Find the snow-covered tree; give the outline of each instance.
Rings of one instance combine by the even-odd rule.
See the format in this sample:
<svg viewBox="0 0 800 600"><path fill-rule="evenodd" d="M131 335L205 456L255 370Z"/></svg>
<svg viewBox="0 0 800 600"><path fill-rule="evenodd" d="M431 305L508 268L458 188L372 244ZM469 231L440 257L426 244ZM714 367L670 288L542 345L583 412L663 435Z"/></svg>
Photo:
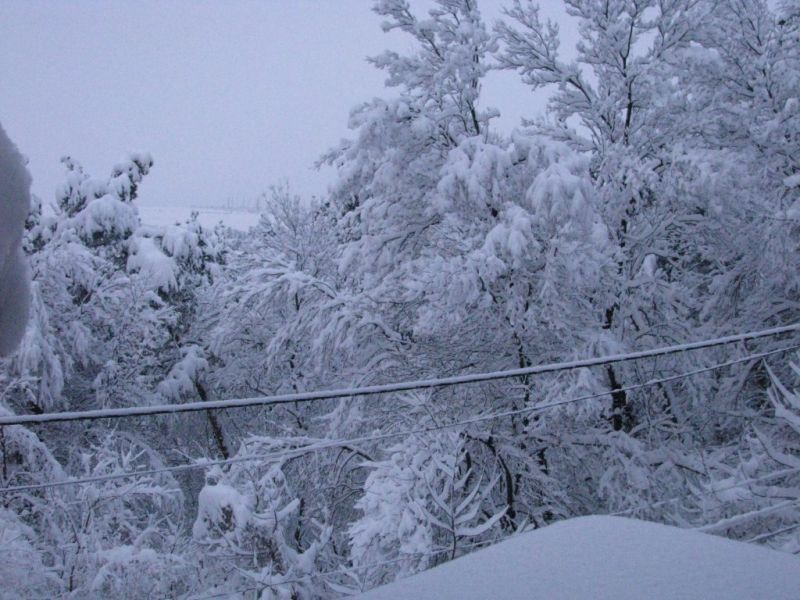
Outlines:
<svg viewBox="0 0 800 600"><path fill-rule="evenodd" d="M503 516L505 508L486 515L484 502L497 482L483 479L485 475L478 465L471 464L464 433L440 432L434 435L409 438L389 448L385 460L365 463L370 470L364 485L364 494L356 505L363 515L350 526L352 550L353 574L359 577L361 586L373 586L407 574L411 574L463 553L462 546L475 546L477 541L489 539L489 531Z"/></svg>
<svg viewBox="0 0 800 600"><path fill-rule="evenodd" d="M215 386L229 394L277 393L284 391L303 391L310 385L322 385L321 368L331 350L321 333L309 330L308 316L324 312L347 301L340 293L336 262L338 253L333 220L324 206L310 205L284 187L277 187L265 196L261 218L248 237L232 255L222 277L214 287L205 320L211 323L208 334L215 359L220 362L215 369Z"/></svg>
<svg viewBox="0 0 800 600"><path fill-rule="evenodd" d="M703 496L696 502L703 511L707 530L743 540L764 543L793 554L800 550L800 535L797 524L799 519L797 503L793 501L800 485L800 461L797 457L800 446L800 397L797 390L786 386L783 381L797 381L800 369L796 363L790 361L791 374L785 380L768 367L771 385L768 391L769 402L754 419L735 455L735 461L730 458L731 452L717 451L726 461L717 468L713 481L702 488Z"/></svg>
<svg viewBox="0 0 800 600"><path fill-rule="evenodd" d="M603 313L605 347L628 347L644 342L651 343L684 333L663 328L674 313L694 309L691 286L671 283L673 265L697 260L703 238L695 226L705 210L704 201L684 194L691 179L700 176L686 169L679 122L674 123L670 103L677 90L670 77L673 63L707 9L701 2L679 0L664 2L574 0L566 2L568 12L579 21L581 37L577 63L564 63L559 57L558 27L542 21L536 4L517 0L507 12L513 23L497 26L505 47L500 57L501 67L518 70L531 87L557 86L549 104L550 119L533 123L535 131L570 144L575 150L588 153L599 227L605 228L612 244L607 253L616 258L616 273L604 273L604 287L612 294L592 300ZM624 392L617 391L614 398L614 429L632 426ZM638 294L640 289L654 290L654 286L642 286L640 280L649 273L662 281L660 288L674 288L667 294ZM607 374L609 388L620 389L623 376L611 367ZM682 170L682 187L676 190L673 177Z"/></svg>
<svg viewBox="0 0 800 600"><path fill-rule="evenodd" d="M352 242L345 258L345 266L361 255L371 259L358 266L358 276L368 288L379 284L382 278L397 274L395 266L418 252L427 232L438 222L430 210L441 167L451 149L470 137L490 138L489 121L496 112L479 108L479 96L482 79L488 69L487 59L495 44L486 29L474 0L440 0L430 12L428 19L420 19L413 15L406 0L381 0L374 5L374 11L385 18L384 31L399 30L412 38L416 49L406 57L390 51L372 59L373 64L387 72L389 86L399 88L399 95L391 101L376 100L354 110L349 126L357 132L357 137L329 153L324 159L339 168L340 177L332 196L333 204L346 215Z"/></svg>
<svg viewBox="0 0 800 600"><path fill-rule="evenodd" d="M46 214L37 200L28 219L25 244L33 269L33 315L20 350L6 362L4 400L17 410L33 412L65 408L137 405L163 399L157 387L184 356L204 286L211 285L223 253L215 233L206 231L193 219L185 224L158 228L140 226L135 200L140 183L153 164L149 155L133 155L130 160L115 166L108 180L93 180L74 159L64 158L68 180L58 191L53 215Z"/></svg>
<svg viewBox="0 0 800 600"><path fill-rule="evenodd" d="M33 486L28 489L4 493L2 499L3 526L6 531L17 530L19 537L5 540L10 552L27 554L31 561L31 570L10 588L18 592L30 585L48 589L51 597L78 595L87 598L117 597L135 598L157 593L180 593L181 561L179 554L183 496L175 481L167 474L154 474L124 479L104 479L124 472L156 469L164 465L158 454L130 434L108 435L100 445L75 453L66 467L59 463L44 443L32 432L21 426L10 426L0 430L0 481L3 487ZM69 474L95 481L78 485L69 484Z"/></svg>
<svg viewBox="0 0 800 600"><path fill-rule="evenodd" d="M56 216L43 216L41 202L35 203L28 224L26 248L30 254L34 283L34 315L21 350L8 361L10 379L6 399L13 407L27 411L37 411L96 402L86 394L94 390L101 405L135 401L140 395L133 382L116 390L117 398L108 397L104 383L119 379L119 368L132 368L134 348L153 346L163 334L156 331L157 321L164 318L163 304L138 282L130 279L125 271L129 239L138 225L137 209L130 203L138 184L153 162L148 156L134 156L129 162L117 166L107 181L92 180L73 159L63 159L67 169L67 182L57 191Z"/></svg>
<svg viewBox="0 0 800 600"><path fill-rule="evenodd" d="M179 594L186 590L188 585L184 562L179 554L183 549L180 539L183 497L182 492L169 474L145 475L127 479L102 480L103 476L133 471L156 469L163 466L158 454L132 437L121 434L109 437L99 446L91 448L75 459L73 470L78 476L97 478L98 482L46 491L36 507L41 515L40 533L47 541L53 555L50 559L59 578L61 593L89 598L117 597L122 598L138 598L162 594Z"/></svg>
<svg viewBox="0 0 800 600"><path fill-rule="evenodd" d="M0 564L0 576L3 582L3 587L0 591L0 600L12 600L22 597L51 597L56 587L54 579L47 571L43 560L44 554L41 548L41 541L34 530L24 524L14 512L0 507L0 546L3 550L3 560Z"/></svg>
<svg viewBox="0 0 800 600"><path fill-rule="evenodd" d="M211 468L206 475L206 484L199 493L197 517L192 531L202 572L202 587L209 590L234 591L253 589L263 598L292 598L306 600L321 597L321 584L314 576L325 553L331 531L324 523L310 515L304 500L295 495L281 463L254 463L237 463L226 474L218 468ZM271 447L269 441L252 438L242 446L242 456Z"/></svg>

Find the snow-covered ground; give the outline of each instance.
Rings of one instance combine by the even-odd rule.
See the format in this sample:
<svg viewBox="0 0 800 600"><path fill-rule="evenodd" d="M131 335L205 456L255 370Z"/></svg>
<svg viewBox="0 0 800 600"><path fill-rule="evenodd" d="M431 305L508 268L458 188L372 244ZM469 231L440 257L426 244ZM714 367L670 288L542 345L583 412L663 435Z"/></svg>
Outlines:
<svg viewBox="0 0 800 600"><path fill-rule="evenodd" d="M245 231L257 223L259 218L259 213L253 210L229 208L198 208L186 206L163 206L139 205L138 209L142 224L155 226L164 225L170 225L188 220L192 212L198 212L198 221L205 227L212 227L221 222L230 228Z"/></svg>
<svg viewBox="0 0 800 600"><path fill-rule="evenodd" d="M524 534L357 597L361 600L642 600L795 600L800 599L800 558L767 549L709 535L631 519L608 517L585 517L567 520L534 532Z"/></svg>

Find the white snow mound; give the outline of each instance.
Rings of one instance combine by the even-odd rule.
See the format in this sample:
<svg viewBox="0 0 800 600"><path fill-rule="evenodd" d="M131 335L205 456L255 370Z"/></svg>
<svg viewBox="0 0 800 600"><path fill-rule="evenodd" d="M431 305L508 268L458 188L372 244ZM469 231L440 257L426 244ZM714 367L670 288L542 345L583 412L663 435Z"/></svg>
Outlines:
<svg viewBox="0 0 800 600"><path fill-rule="evenodd" d="M800 597L800 559L791 555L710 535L632 519L595 516L566 520L539 530L523 534L416 575L373 590L357 597L361 600L641 600L796 600Z"/></svg>

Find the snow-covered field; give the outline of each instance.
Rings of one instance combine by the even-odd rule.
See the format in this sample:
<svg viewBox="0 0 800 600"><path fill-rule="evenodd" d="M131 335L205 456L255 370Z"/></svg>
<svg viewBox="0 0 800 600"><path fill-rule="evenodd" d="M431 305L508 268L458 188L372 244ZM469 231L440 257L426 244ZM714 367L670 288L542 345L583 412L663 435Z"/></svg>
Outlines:
<svg viewBox="0 0 800 600"><path fill-rule="evenodd" d="M710 600L796 600L800 597L800 559L768 549L709 535L637 520L611 517L584 517L563 521L540 530L524 534L357 597L361 600Z"/></svg>
<svg viewBox="0 0 800 600"><path fill-rule="evenodd" d="M259 212L243 209L211 208L200 208L185 206L163 206L139 205L138 209L143 224L156 226L161 225L171 225L179 222L183 222L190 218L192 212L198 212L198 221L205 227L212 227L221 222L230 228L245 231L257 223L259 218Z"/></svg>

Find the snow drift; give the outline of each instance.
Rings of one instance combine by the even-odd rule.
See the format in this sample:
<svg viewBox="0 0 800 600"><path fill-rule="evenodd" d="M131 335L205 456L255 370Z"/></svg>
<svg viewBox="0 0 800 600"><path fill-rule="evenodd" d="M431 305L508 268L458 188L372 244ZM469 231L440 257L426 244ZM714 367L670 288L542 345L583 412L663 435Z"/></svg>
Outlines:
<svg viewBox="0 0 800 600"><path fill-rule="evenodd" d="M25 329L27 318L29 299L29 277L21 246L24 224L29 207L30 176L24 166L22 157L0 125L0 356L6 355L15 349Z"/></svg>
<svg viewBox="0 0 800 600"><path fill-rule="evenodd" d="M419 574L358 596L362 600L539 600L641 600L732 600L796 600L800 595L800 558L767 549L709 535L631 519L595 516L570 519L537 531L524 534Z"/></svg>

